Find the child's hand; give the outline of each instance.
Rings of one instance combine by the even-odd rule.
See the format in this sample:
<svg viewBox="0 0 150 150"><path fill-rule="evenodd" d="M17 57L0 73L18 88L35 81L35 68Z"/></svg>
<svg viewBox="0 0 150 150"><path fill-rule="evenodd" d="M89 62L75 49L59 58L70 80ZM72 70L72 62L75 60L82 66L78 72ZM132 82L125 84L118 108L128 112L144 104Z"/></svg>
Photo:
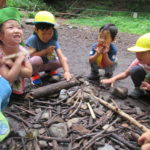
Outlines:
<svg viewBox="0 0 150 150"><path fill-rule="evenodd" d="M10 59L6 60L4 60L4 64L6 64L10 69L13 65L15 63Z"/></svg>
<svg viewBox="0 0 150 150"><path fill-rule="evenodd" d="M142 88L142 89L150 91L150 84L144 81L143 81L141 86Z"/></svg>
<svg viewBox="0 0 150 150"><path fill-rule="evenodd" d="M10 69L13 65L13 61L11 59L7 59L6 61L6 59L1 57L0 60L0 65L4 65L3 64L8 66Z"/></svg>
<svg viewBox="0 0 150 150"><path fill-rule="evenodd" d="M48 54L52 54L54 52L55 48L55 46L49 46L46 50L47 55Z"/></svg>
<svg viewBox="0 0 150 150"><path fill-rule="evenodd" d="M108 53L109 49L109 45L105 45L104 48L103 54Z"/></svg>
<svg viewBox="0 0 150 150"><path fill-rule="evenodd" d="M150 150L150 143L146 144L144 144L141 148L141 150Z"/></svg>
<svg viewBox="0 0 150 150"><path fill-rule="evenodd" d="M145 144L150 143L150 131L148 131L144 133L138 138L138 144L142 145Z"/></svg>
<svg viewBox="0 0 150 150"><path fill-rule="evenodd" d="M96 47L95 51L99 54L103 54L103 47L99 46L101 47Z"/></svg>
<svg viewBox="0 0 150 150"><path fill-rule="evenodd" d="M108 78L110 79L102 79L100 82L104 84L111 84L115 83L115 80L112 78Z"/></svg>
<svg viewBox="0 0 150 150"><path fill-rule="evenodd" d="M109 45L103 44L101 44L99 43L96 48L95 51L100 54L104 54L108 52L109 50Z"/></svg>
<svg viewBox="0 0 150 150"><path fill-rule="evenodd" d="M24 53L20 52L19 56L15 59L15 63L22 64L23 64L24 60L25 60L25 56Z"/></svg>
<svg viewBox="0 0 150 150"><path fill-rule="evenodd" d="M69 81L72 77L73 76L69 73L71 72L64 72L64 75L63 75L66 80Z"/></svg>

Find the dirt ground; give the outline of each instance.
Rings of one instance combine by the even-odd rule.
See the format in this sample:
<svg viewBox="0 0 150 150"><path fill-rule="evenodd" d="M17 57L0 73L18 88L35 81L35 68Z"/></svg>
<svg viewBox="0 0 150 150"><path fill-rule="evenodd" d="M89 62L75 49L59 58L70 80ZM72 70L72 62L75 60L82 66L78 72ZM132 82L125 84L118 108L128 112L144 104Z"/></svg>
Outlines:
<svg viewBox="0 0 150 150"><path fill-rule="evenodd" d="M90 66L88 62L89 50L90 52L91 45L97 41L98 30L100 30L98 28L94 28L64 24L65 20L58 18L57 21L59 25L58 29L59 39L60 45L63 52L68 59L69 66L70 68L70 72L75 75L80 75L84 77L88 76L90 72ZM130 64L135 57L135 54L127 51L127 48L134 45L139 35L124 33L119 32L116 39L115 43L117 48L118 48L118 65L114 73L114 75L125 70ZM133 84L129 76L128 78L117 82L115 86L122 86L127 87L129 92L134 88ZM147 105L147 100L143 99L137 100L133 100L129 98L128 98L123 102L128 101L129 101L136 105L141 107L148 108ZM24 27L25 39L31 34L33 29L33 25L26 25L24 22ZM62 71L61 69L60 72Z"/></svg>
<svg viewBox="0 0 150 150"><path fill-rule="evenodd" d="M89 75L90 71L90 66L88 62L88 58L91 45L97 41L98 29L94 28L86 27L74 26L65 24L63 19L59 19L58 22L60 26L58 28L59 39L62 51L68 59L69 66L70 68L70 72L76 76L81 76L85 78ZM13 132L12 132L10 137L4 143L0 144L0 149L6 149L11 145L16 146L17 142L20 145L18 149L21 149L22 147L26 147L24 141L18 142L20 141L14 138L11 139L11 136L14 137L16 133L19 134L19 140L21 134L24 132L30 133L30 124L32 125L31 127L40 128L33 125L40 125L41 123L40 129L45 131L44 123L39 121L43 112L47 111L47 108L52 108L51 112L52 120L55 115L58 116L62 105L56 105L56 99L52 97L50 104L54 104L49 106L49 102L45 100L45 97L41 97L44 99L37 99L34 101L20 101L22 97L12 97L12 102L8 108L9 111L4 112L9 116L9 121ZM119 31L116 41L116 45L118 49L118 58L119 62L114 74L116 74L126 69L135 57L135 54L127 51L127 48L133 45L139 36L137 35L133 35L125 33L120 33ZM149 106L148 99L144 98L136 100L134 100L128 97L123 100L112 96L111 99L113 102L117 102L117 106L121 106L121 108L128 106L131 106L128 108L133 109L137 112L147 117L147 122L149 122ZM110 89L103 89L96 83L95 87L97 87L98 95L105 100L109 99L111 95ZM131 79L127 77L127 79L117 82L114 86L120 86L127 87L130 92L134 88ZM24 21L24 26L25 40L32 34L33 30L33 25L27 25ZM25 125L29 127L29 131L27 132L24 124L20 122L20 119L13 114L18 114L18 110L21 110L23 117L27 119L21 121L25 123ZM40 117L38 116L37 108L41 108ZM31 114L32 110L35 111L35 115ZM67 108L73 106L66 104ZM44 135L49 135L46 130ZM32 142L25 141L29 143L26 145L33 143ZM64 70L60 69L59 71L61 72ZM84 89L88 89L87 85ZM63 100L61 104L65 104ZM44 105L48 103L48 107ZM29 111L25 110L29 107ZM66 108L63 105L62 109ZM67 116L61 115L65 118ZM24 113L27 111L29 114ZM90 118L88 113L88 119ZM12 114L8 112L13 112ZM142 133L140 131L139 135ZM137 143L135 139L135 144ZM39 117L39 119L35 118ZM93 85L89 84L90 86ZM76 87L79 88L80 86ZM23 108L23 113L22 111ZM102 116L105 117L107 116Z"/></svg>

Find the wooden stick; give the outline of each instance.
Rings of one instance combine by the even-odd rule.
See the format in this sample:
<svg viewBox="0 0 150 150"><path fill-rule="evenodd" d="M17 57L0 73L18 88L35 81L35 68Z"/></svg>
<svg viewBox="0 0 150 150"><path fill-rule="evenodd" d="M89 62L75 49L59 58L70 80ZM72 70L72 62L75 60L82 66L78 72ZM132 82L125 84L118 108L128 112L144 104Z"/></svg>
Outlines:
<svg viewBox="0 0 150 150"><path fill-rule="evenodd" d="M15 58L19 56L23 53L25 55L27 55L29 51L29 54L31 54L36 50L32 49L28 51L24 51L13 54L5 56L4 58L6 59L10 59Z"/></svg>
<svg viewBox="0 0 150 150"><path fill-rule="evenodd" d="M133 124L142 130L143 132L150 131L150 129L149 129L143 125L141 124L136 120L129 115L124 112L120 109L114 106L100 98L97 97L92 94L89 95L91 95L102 104L112 110L120 115L129 121L131 121L129 122Z"/></svg>
<svg viewBox="0 0 150 150"><path fill-rule="evenodd" d="M20 117L12 113L13 112L4 111L6 114L18 120L19 121L23 122L27 127L31 127L31 124L27 122L27 121Z"/></svg>
<svg viewBox="0 0 150 150"><path fill-rule="evenodd" d="M39 134L38 139L43 140L50 141L55 140L61 142L67 142L67 143L71 141L71 139L70 138L66 138L56 137L49 137L40 135Z"/></svg>
<svg viewBox="0 0 150 150"><path fill-rule="evenodd" d="M80 81L75 78L72 78L69 82L67 81L66 80L51 84L41 87L34 89L33 89L28 93L25 95L26 100L27 99L31 99L29 98L33 99L47 96L51 94L57 93L58 92L62 89L69 89L71 87L76 86L80 84L81 84Z"/></svg>
<svg viewBox="0 0 150 150"><path fill-rule="evenodd" d="M96 119L96 116L89 102L87 102L87 105L90 111L91 115L93 119Z"/></svg>

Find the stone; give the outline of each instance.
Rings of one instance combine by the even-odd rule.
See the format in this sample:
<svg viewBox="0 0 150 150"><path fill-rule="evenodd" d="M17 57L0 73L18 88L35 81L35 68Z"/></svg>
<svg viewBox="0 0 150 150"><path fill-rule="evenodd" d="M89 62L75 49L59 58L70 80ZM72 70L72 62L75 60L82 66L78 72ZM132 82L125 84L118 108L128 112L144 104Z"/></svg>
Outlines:
<svg viewBox="0 0 150 150"><path fill-rule="evenodd" d="M121 99L123 99L127 98L128 94L128 89L125 87L114 87L112 90L112 95L113 95Z"/></svg>
<svg viewBox="0 0 150 150"><path fill-rule="evenodd" d="M49 129L50 135L54 137L61 137L64 138L62 137L67 137L67 127L66 123L58 123L56 124L52 124Z"/></svg>

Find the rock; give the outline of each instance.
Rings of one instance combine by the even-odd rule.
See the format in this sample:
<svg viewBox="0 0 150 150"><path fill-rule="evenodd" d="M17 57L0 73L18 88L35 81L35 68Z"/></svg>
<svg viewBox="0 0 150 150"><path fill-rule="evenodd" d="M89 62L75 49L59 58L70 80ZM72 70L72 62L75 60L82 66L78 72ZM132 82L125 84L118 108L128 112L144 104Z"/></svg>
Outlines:
<svg viewBox="0 0 150 150"><path fill-rule="evenodd" d="M41 135L45 133L47 131L43 128L39 129L39 134L41 134Z"/></svg>
<svg viewBox="0 0 150 150"><path fill-rule="evenodd" d="M62 89L60 92L59 97L60 100L63 100L68 98L67 90L66 89Z"/></svg>
<svg viewBox="0 0 150 150"><path fill-rule="evenodd" d="M48 112L44 112L41 117L41 119L43 119L48 120L49 118L49 113Z"/></svg>
<svg viewBox="0 0 150 150"><path fill-rule="evenodd" d="M49 129L50 135L56 137L67 137L67 127L66 123L60 123L56 124L52 124Z"/></svg>
<svg viewBox="0 0 150 150"><path fill-rule="evenodd" d="M17 131L18 135L22 137L25 137L26 136L26 132L25 129L21 129Z"/></svg>
<svg viewBox="0 0 150 150"><path fill-rule="evenodd" d="M82 118L73 118L69 120L68 119L67 124L68 128L72 127L72 125L79 122Z"/></svg>
<svg viewBox="0 0 150 150"><path fill-rule="evenodd" d="M98 147L98 149L96 150L115 150L111 145L107 144L103 145L105 146Z"/></svg>
<svg viewBox="0 0 150 150"><path fill-rule="evenodd" d="M35 129L41 128L41 124L34 124L33 127Z"/></svg>
<svg viewBox="0 0 150 150"><path fill-rule="evenodd" d="M114 129L114 127L109 125L110 124L107 124L105 125L101 128L107 131L113 131ZM110 126L110 127L109 128L109 126Z"/></svg>
<svg viewBox="0 0 150 150"><path fill-rule="evenodd" d="M112 95L113 95L121 99L123 99L127 98L128 93L128 89L125 87L116 87L112 89Z"/></svg>
<svg viewBox="0 0 150 150"><path fill-rule="evenodd" d="M40 140L39 142L40 148L46 148L48 145L46 141Z"/></svg>
<svg viewBox="0 0 150 150"><path fill-rule="evenodd" d="M83 103L81 106L82 109L86 110L88 108L87 104Z"/></svg>

